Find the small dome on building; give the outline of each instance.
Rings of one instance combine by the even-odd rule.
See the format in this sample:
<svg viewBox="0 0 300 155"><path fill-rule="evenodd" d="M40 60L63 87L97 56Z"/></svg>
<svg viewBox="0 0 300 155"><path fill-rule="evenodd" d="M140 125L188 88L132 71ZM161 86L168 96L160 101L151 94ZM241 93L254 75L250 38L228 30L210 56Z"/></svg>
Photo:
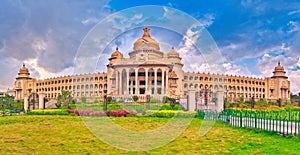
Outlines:
<svg viewBox="0 0 300 155"><path fill-rule="evenodd" d="M152 48L156 50L160 50L159 44L155 39L151 38L150 33L150 29L146 27L146 28L143 29L144 31L143 37L136 40L134 44L134 50L137 50L141 48Z"/></svg>
<svg viewBox="0 0 300 155"><path fill-rule="evenodd" d="M168 57L179 57L179 54L174 48L173 46L172 49L167 53Z"/></svg>
<svg viewBox="0 0 300 155"><path fill-rule="evenodd" d="M116 51L111 54L111 58L118 58L122 59L123 58L123 54L118 50L118 47L116 47Z"/></svg>
<svg viewBox="0 0 300 155"><path fill-rule="evenodd" d="M28 68L26 68L24 63L23 62L23 66L20 68L19 73L26 73L24 74L28 73L29 73L29 72Z"/></svg>
<svg viewBox="0 0 300 155"><path fill-rule="evenodd" d="M29 78L30 73L29 72L28 68L26 68L24 62L23 65L20 69L18 74L18 78L16 79L21 78Z"/></svg>
<svg viewBox="0 0 300 155"><path fill-rule="evenodd" d="M284 67L282 66L281 66L280 62L278 62L278 66L275 67L275 71L284 71Z"/></svg>

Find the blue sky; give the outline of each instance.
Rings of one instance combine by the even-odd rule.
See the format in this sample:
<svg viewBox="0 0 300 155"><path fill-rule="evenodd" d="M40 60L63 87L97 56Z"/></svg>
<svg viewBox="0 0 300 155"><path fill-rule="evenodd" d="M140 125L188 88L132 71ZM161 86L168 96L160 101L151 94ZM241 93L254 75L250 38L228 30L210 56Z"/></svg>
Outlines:
<svg viewBox="0 0 300 155"><path fill-rule="evenodd" d="M241 75L262 77L271 76L272 72L278 61L282 62L292 83L292 92L298 92L300 88L300 1L276 0L277 1L258 0L204 0L183 1L178 0L141 1L133 0L129 1L111 0L89 0L85 1L77 0L55 0L51 1L39 0L2 0L0 3L0 63L1 67L0 74L2 75L0 83L0 90L11 88L19 68L23 62L27 63L33 77L42 78L72 74L74 59L78 48L81 42L87 34L97 23L113 13L132 7L144 5L157 5L166 6L180 10L192 16L205 26L214 39L219 48L222 55L225 59L224 64L227 73ZM108 46L106 52L107 56L112 52L116 44L126 53L132 48L132 43L141 35L139 30L134 30L126 33ZM169 31L154 28L151 33L154 38L160 42L167 42ZM106 63L105 57L98 62L99 66ZM172 40L172 44L180 43L180 35L178 40ZM196 65L199 71L206 66L201 65ZM127 39L123 39L126 35Z"/></svg>

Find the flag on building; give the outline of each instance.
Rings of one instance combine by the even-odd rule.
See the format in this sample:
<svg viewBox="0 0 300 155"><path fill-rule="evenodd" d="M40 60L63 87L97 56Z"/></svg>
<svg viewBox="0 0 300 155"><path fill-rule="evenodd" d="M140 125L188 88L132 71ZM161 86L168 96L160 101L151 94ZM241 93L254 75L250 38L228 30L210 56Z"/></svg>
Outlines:
<svg viewBox="0 0 300 155"><path fill-rule="evenodd" d="M150 42L144 38L142 38L142 43L144 44L148 44Z"/></svg>

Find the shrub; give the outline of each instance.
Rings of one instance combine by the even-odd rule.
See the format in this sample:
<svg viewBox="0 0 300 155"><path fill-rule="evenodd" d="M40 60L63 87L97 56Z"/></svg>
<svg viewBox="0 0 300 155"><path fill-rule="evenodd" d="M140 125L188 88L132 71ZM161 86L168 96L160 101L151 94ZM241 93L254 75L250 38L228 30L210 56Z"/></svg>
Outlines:
<svg viewBox="0 0 300 155"><path fill-rule="evenodd" d="M69 115L69 113L64 109L39 109L35 110L32 110L26 114L30 115Z"/></svg>
<svg viewBox="0 0 300 155"><path fill-rule="evenodd" d="M119 110L112 110L108 111L108 115L110 116L119 117L123 116L126 117L126 115L135 115L138 113L134 110L127 110L121 109Z"/></svg>
<svg viewBox="0 0 300 155"><path fill-rule="evenodd" d="M103 111L96 111L89 109L85 110L81 109L69 110L71 109L67 110L67 112L71 114L75 114L79 116L106 116L106 113Z"/></svg>
<svg viewBox="0 0 300 155"><path fill-rule="evenodd" d="M158 117L169 118L174 117L177 113L177 117L196 117L197 112L194 111L190 112L181 111L167 110L161 110L159 111L155 110L149 110L145 112L145 116L154 117Z"/></svg>
<svg viewBox="0 0 300 155"><path fill-rule="evenodd" d="M182 110L183 108L181 104L174 104L174 105L173 109L172 106L169 104L165 104L159 109L162 110Z"/></svg>
<svg viewBox="0 0 300 155"><path fill-rule="evenodd" d="M156 98L150 97L150 103L160 103L161 102L160 99Z"/></svg>
<svg viewBox="0 0 300 155"><path fill-rule="evenodd" d="M118 103L124 103L124 99L122 98L121 97L118 101Z"/></svg>
<svg viewBox="0 0 300 155"><path fill-rule="evenodd" d="M112 100L112 97L110 96L109 95L106 99L107 103L110 104Z"/></svg>
<svg viewBox="0 0 300 155"><path fill-rule="evenodd" d="M84 97L81 97L81 101L82 103L86 103L87 101L86 97L82 96Z"/></svg>
<svg viewBox="0 0 300 155"><path fill-rule="evenodd" d="M135 95L131 98L135 101L134 102L138 101L139 97Z"/></svg>
<svg viewBox="0 0 300 155"><path fill-rule="evenodd" d="M169 99L169 97L168 96L164 96L162 100L163 103L167 103Z"/></svg>

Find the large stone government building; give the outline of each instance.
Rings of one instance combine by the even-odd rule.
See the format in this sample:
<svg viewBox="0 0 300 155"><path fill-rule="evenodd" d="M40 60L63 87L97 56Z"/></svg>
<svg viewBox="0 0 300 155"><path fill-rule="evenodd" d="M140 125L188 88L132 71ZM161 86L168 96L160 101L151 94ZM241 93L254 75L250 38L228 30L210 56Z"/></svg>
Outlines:
<svg viewBox="0 0 300 155"><path fill-rule="evenodd" d="M88 98L103 98L104 94L118 98L127 98L138 95L141 102L146 100L146 95L150 95L156 98L161 98L165 96L176 98L186 98L188 90L193 89L196 93L196 97L200 102L205 98L212 99L213 92L220 91L224 91L224 96L230 100L237 100L243 97L246 101L254 97L255 99L276 100L281 99L286 101L290 99L290 82L285 74L284 68L278 63L273 73L273 76L262 79L232 75L222 75L206 73L192 73L183 71L183 65L179 54L173 47L169 52L165 53L160 50L160 46L158 42L150 36L150 29L145 27L143 36L134 42L133 49L129 54L129 58L125 58L118 48L112 53L107 66L107 73L100 73L77 75L71 75L46 79L39 79L31 78L28 70L24 64L20 70L14 84L15 100L23 100L25 94L39 93L43 93L46 99L55 99L62 90L68 90L72 92L74 98L80 98L84 96Z"/></svg>

